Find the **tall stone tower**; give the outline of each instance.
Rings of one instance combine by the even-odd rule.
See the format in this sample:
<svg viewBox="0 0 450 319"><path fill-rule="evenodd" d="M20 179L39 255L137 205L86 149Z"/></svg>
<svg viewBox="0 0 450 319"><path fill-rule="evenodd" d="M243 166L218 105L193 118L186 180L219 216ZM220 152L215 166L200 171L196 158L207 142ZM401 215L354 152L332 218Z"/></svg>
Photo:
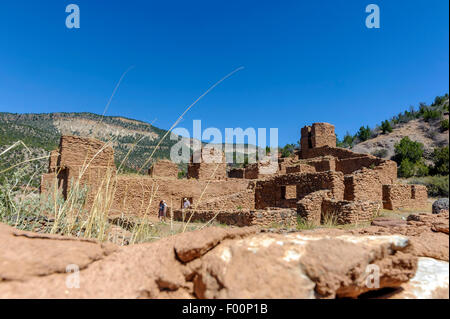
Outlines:
<svg viewBox="0 0 450 319"><path fill-rule="evenodd" d="M305 157L312 149L324 147L336 147L336 140L335 129L334 125L327 123L313 123L312 126L306 126L301 129L301 141L300 139L302 157Z"/></svg>

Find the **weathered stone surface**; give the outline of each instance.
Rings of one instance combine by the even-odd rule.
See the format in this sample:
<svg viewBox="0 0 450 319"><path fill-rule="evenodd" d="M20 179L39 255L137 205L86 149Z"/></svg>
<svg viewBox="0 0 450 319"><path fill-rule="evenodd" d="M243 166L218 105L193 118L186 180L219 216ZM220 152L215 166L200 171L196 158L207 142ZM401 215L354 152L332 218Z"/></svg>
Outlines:
<svg viewBox="0 0 450 319"><path fill-rule="evenodd" d="M33 277L44 276L56 273L65 273L67 265L72 264L77 264L80 269L84 269L94 262L101 259L115 251L117 247L111 244L99 244L94 241L53 235L42 234L20 231L0 223L0 240L1 244L0 255L0 282L4 281L25 280Z"/></svg>
<svg viewBox="0 0 450 319"><path fill-rule="evenodd" d="M400 252L409 244L405 237L399 236L370 237L339 236L335 237L316 235L288 234L290 235L266 234L247 237L241 240L224 242L204 257L202 265L198 273L196 295L202 298L312 298L355 297L369 289L366 285L366 267L370 264L376 264L380 267L381 279L381 287L387 285L395 287L408 280L415 271L416 259Z"/></svg>
<svg viewBox="0 0 450 319"><path fill-rule="evenodd" d="M441 261L430 258L421 257L418 261L418 268L414 277L409 282L402 284L398 292L393 294L390 298L395 299L449 299L449 262Z"/></svg>
<svg viewBox="0 0 450 319"><path fill-rule="evenodd" d="M434 214L438 214L442 211L440 210L449 210L449 199L447 198L440 198L433 203L432 208L432 213Z"/></svg>
<svg viewBox="0 0 450 319"><path fill-rule="evenodd" d="M397 227L406 226L407 224L407 222L406 221L401 219L387 218L383 217L379 217L374 219L371 224L372 226L387 227Z"/></svg>
<svg viewBox="0 0 450 319"><path fill-rule="evenodd" d="M190 233L185 233L177 236L174 248L176 254L181 261L188 262L199 257L214 247L223 240L242 237L249 234L257 232L257 228L228 229L211 227L205 229L201 232L197 232L196 236L194 236Z"/></svg>
<svg viewBox="0 0 450 319"><path fill-rule="evenodd" d="M400 234L406 236L410 239L411 245L408 249L409 253L419 257L428 257L440 260L449 261L449 237L445 230L449 224L449 218L448 213L442 213L437 215L429 213L422 213L420 214L413 214L408 216L406 226L396 226L386 227L372 226L365 228L351 231L351 233L357 234L372 235Z"/></svg>

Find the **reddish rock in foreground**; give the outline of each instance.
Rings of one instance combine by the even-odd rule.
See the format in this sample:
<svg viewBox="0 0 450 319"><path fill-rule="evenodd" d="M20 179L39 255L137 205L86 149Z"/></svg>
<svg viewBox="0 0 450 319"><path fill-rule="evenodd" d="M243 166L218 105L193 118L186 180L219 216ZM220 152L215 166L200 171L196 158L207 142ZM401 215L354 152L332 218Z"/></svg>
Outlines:
<svg viewBox="0 0 450 319"><path fill-rule="evenodd" d="M225 229L221 228L208 228L197 232L186 233L163 239L158 242L121 247L110 244L101 244L94 241L22 232L0 224L0 240L5 244L0 252L0 298L318 298L357 297L368 291L386 287L401 287L416 275L417 257L410 253L411 243L407 237L398 235L375 236L355 235L340 231L326 233L319 231L286 234L262 233L256 228ZM369 268L375 266L380 273L379 288L368 286ZM77 265L81 271L77 274L66 273L67 265ZM71 288L70 283L79 274L79 288Z"/></svg>

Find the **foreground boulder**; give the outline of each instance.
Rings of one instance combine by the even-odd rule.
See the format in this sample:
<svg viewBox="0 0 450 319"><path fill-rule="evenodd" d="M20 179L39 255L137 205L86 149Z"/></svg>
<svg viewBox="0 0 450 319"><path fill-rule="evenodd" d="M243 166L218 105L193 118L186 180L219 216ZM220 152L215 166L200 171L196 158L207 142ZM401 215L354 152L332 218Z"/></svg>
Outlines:
<svg viewBox="0 0 450 319"><path fill-rule="evenodd" d="M449 211L449 199L447 198L441 198L437 200L432 204L432 213L434 214L438 214L443 210Z"/></svg>

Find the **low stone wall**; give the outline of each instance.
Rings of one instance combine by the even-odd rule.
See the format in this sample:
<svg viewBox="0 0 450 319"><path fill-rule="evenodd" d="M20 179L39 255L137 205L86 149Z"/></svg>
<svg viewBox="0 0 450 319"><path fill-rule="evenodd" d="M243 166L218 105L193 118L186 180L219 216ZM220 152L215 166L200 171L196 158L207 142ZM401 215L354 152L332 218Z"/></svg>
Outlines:
<svg viewBox="0 0 450 319"><path fill-rule="evenodd" d="M370 222L378 213L383 206L381 201L339 201L331 199L324 199L322 203L322 216L321 214L322 223L329 217L333 219L338 225L351 224L357 224L363 222Z"/></svg>
<svg viewBox="0 0 450 319"><path fill-rule="evenodd" d="M255 205L255 198L254 191L249 184L249 189L240 192L224 195L215 196L209 199L202 201L199 205L195 206L195 204L191 207L200 210L211 210L234 209L254 209Z"/></svg>
<svg viewBox="0 0 450 319"><path fill-rule="evenodd" d="M242 227L247 226L253 226L255 225L265 227L272 227L278 225L286 227L292 227L296 225L297 221L297 214L295 209L269 208L264 210L177 210L173 211L173 216L174 220L183 221L189 220L193 222L207 222L213 220L222 224L230 225Z"/></svg>
<svg viewBox="0 0 450 319"><path fill-rule="evenodd" d="M344 148L324 146L322 147L308 149L304 149L302 148L300 152L300 158L305 159L320 157L325 156L331 156L335 157L339 159L343 159L350 158L359 157L362 155L349 150Z"/></svg>
<svg viewBox="0 0 450 319"><path fill-rule="evenodd" d="M375 201L382 201L382 189L383 181L378 170L364 168L351 175L346 175L344 179L345 186L344 199L348 201L364 200Z"/></svg>
<svg viewBox="0 0 450 319"><path fill-rule="evenodd" d="M323 190L331 190L333 198L339 199L343 199L344 195L344 177L341 172L337 172L327 171L329 172L307 173L295 173L277 176L266 180L260 180L256 183L255 196L255 208L260 209L268 207L280 207L280 204L284 202L286 198L283 199L282 188L291 185L296 185L296 195L297 199L301 199L306 196L316 191Z"/></svg>
<svg viewBox="0 0 450 319"><path fill-rule="evenodd" d="M285 168L285 172L286 174L302 172L300 173L311 173L316 172L316 170L314 166L306 164L297 164L299 165L292 166L288 166Z"/></svg>
<svg viewBox="0 0 450 319"><path fill-rule="evenodd" d="M190 178L204 180L223 180L227 178L226 167L227 164L225 163L189 163L188 168L187 177Z"/></svg>
<svg viewBox="0 0 450 319"><path fill-rule="evenodd" d="M331 197L331 191L321 190L322 191L317 191L310 194L306 196L297 202L297 209L298 215L306 221L316 226L321 224L322 208L322 204L324 200Z"/></svg>
<svg viewBox="0 0 450 319"><path fill-rule="evenodd" d="M420 185L412 185L394 184L389 185L383 185L383 208L392 210L397 209L425 208L427 205L427 199L428 199L426 186Z"/></svg>
<svg viewBox="0 0 450 319"><path fill-rule="evenodd" d="M334 157L330 156L324 156L326 157L322 157L315 159L309 160L308 159L307 164L313 166L317 172L332 171L336 171L336 160Z"/></svg>
<svg viewBox="0 0 450 319"><path fill-rule="evenodd" d="M359 157L337 160L336 163L336 170L344 173L345 175L350 174L364 167L368 168L377 166L381 164L383 160L374 156L368 155L363 155Z"/></svg>

